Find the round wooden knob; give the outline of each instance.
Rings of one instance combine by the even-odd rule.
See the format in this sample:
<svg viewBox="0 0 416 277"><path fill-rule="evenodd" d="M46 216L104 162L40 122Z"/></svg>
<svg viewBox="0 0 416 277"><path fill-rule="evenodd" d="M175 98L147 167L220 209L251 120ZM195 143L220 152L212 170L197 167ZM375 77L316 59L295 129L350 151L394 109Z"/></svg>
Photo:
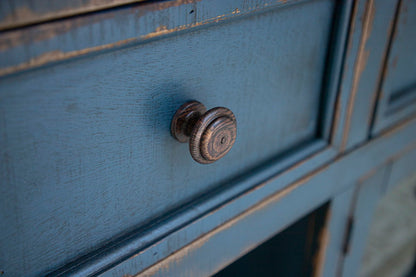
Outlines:
<svg viewBox="0 0 416 277"><path fill-rule="evenodd" d="M194 160L200 163L205 164L211 163L225 156L231 150L236 138L236 119L234 115L229 109L222 107L217 107L207 111L204 105L197 101L191 101L184 104L178 109L173 118L171 124L171 130L172 136L181 142L189 142L190 153Z"/></svg>

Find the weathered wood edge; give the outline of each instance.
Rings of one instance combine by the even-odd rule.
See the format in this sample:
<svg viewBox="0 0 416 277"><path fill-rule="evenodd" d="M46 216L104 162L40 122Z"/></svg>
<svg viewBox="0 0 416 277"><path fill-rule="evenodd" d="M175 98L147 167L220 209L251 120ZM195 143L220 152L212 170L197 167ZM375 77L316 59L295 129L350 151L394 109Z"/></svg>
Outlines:
<svg viewBox="0 0 416 277"><path fill-rule="evenodd" d="M381 130L376 130L377 122L379 121L380 115L384 116L381 106L383 106L382 95L381 95L384 88L384 81L387 75L389 58L392 47L397 31L397 27L399 18L399 14L402 4L402 0L397 0L397 5L394 20L391 25L390 36L389 40L387 44L385 55L380 72L378 91L376 93L373 108L374 108L371 120L371 124L369 132L369 136L370 138L376 133Z"/></svg>
<svg viewBox="0 0 416 277"><path fill-rule="evenodd" d="M367 140L376 99L381 73L379 69L382 63L387 50L387 46L391 32L394 20L396 1L361 0L354 3L348 35L348 39L345 54L345 61L342 67L342 74L337 101L336 117L336 122L331 141L340 151L347 151ZM394 7L380 9L389 11L387 13L374 13L383 6L389 5Z"/></svg>
<svg viewBox="0 0 416 277"><path fill-rule="evenodd" d="M58 19L64 17L68 17L88 13L120 6L139 2L150 1L148 0L120 0L78 1L59 1L59 7L56 7L43 0L32 0L30 5L22 1L15 1L19 3L14 3L13 7L7 6L6 1L0 1L0 31L7 29L17 28L33 24L37 24ZM180 2L187 2L184 0Z"/></svg>
<svg viewBox="0 0 416 277"><path fill-rule="evenodd" d="M344 54L346 50L346 44L348 37L348 30L353 6L354 2L351 0L340 2L336 7L334 18L334 22L331 33L330 43L331 47L329 46L326 65L324 76L324 87L322 99L323 105L325 107L324 111L321 115L322 133L323 137L330 140L333 132L337 129L337 116L338 112L335 110L335 106L338 93L338 87L341 80L342 66L344 59Z"/></svg>
<svg viewBox="0 0 416 277"><path fill-rule="evenodd" d="M350 235L348 251L343 256L338 267L337 276L357 276L365 246L365 242L371 222L372 217L376 204L384 193L391 169L390 163L387 162L375 170L371 171L368 175L357 182L355 186L354 199L350 209L350 218L353 218L354 223Z"/></svg>
<svg viewBox="0 0 416 277"><path fill-rule="evenodd" d="M344 119L343 133L340 145L340 150L345 152L349 132L350 130L354 107L357 94L357 87L362 75L363 70L366 65L365 48L366 44L371 33L372 27L374 20L374 0L370 0L366 1L361 1L361 3L365 3L365 7L360 10L363 12L361 16L354 18L351 25L351 31L355 32L361 17L361 28L359 32L359 40L356 41L358 44L356 48L356 52L353 58L353 69L348 71L347 69L347 74L351 72L351 79L347 78L346 86L352 86L347 89L348 93L348 99L346 109L346 115ZM360 4L356 3L356 8ZM354 44L354 40L349 42ZM350 43L349 47L353 47ZM361 12L357 12L356 15ZM344 65L348 67L348 64Z"/></svg>
<svg viewBox="0 0 416 277"><path fill-rule="evenodd" d="M406 5L403 4L404 0L396 0L398 1L395 20L391 27L391 34L389 44L387 48L383 65L383 69L380 75L380 84L378 94L376 95L377 105L375 105L375 111L373 115L372 123L369 137L378 135L392 126L399 121L411 117L416 113L415 108L415 102L414 98L416 93L415 89L413 88L411 93L412 97L403 99L397 103L389 103L387 95L389 95L390 87L389 89L388 81L385 81L389 71L389 69L394 63L394 50L395 38L400 26L400 20L408 14Z"/></svg>
<svg viewBox="0 0 416 277"><path fill-rule="evenodd" d="M157 276L164 275L175 276L182 272L196 272L207 275L215 273L229 263L248 252L313 209L354 185L370 179L381 168L391 161L392 157L399 159L406 153L416 148L416 144L413 139L416 135L416 118L398 126L384 135L339 158L334 162L325 165L266 198L214 230L204 235L165 259L141 272L137 276ZM102 276L136 275L135 270L146 252L157 253L161 244L168 243L169 238L175 240L175 233L169 237L132 257L121 264L102 274ZM260 185L254 189L235 199L215 212L220 213L225 207L234 205L239 201L247 201L254 194L267 187L278 186L281 180L277 177ZM215 251L216 255L211 255L209 261L203 258L214 249L218 250L218 245L221 245L221 251ZM294 201L298 199L303 199L307 197L309 201ZM228 247L225 243L233 243L232 247ZM237 229L239 235L235 236ZM185 232L184 229L177 232ZM260 226L254 229L253 226ZM344 168L349 168L348 172Z"/></svg>
<svg viewBox="0 0 416 277"><path fill-rule="evenodd" d="M416 147L401 152L389 158L383 166L371 171L362 178L359 179L354 189L355 199L350 208L350 217L354 219L354 228L351 234L350 245L349 251L342 258L338 267L338 275L349 276L356 275L362 261L362 257L364 253L365 241L368 236L368 232L372 222L374 210L382 197L393 187L397 185L405 179L414 176L415 172L416 151Z"/></svg>
<svg viewBox="0 0 416 277"><path fill-rule="evenodd" d="M138 269L143 269L166 257L187 244L238 214L252 204L257 202L266 195L272 193L293 181L299 176L315 169L329 160L335 157L336 153L332 149L327 147L327 143L321 139L305 145L302 151L297 151L292 154L283 156L283 158L269 163L246 176L239 177L230 184L208 194L204 195L175 212L153 222L152 226L147 226L121 238L113 243L62 267L52 272L47 276L60 276L75 275L90 276L98 274L131 257L141 253L140 263L143 263ZM276 175L283 175L282 182L278 188L271 187L260 191L244 202L239 202L230 206L225 204L259 184ZM156 254L146 249L153 246L160 247ZM220 213L214 212L223 206L227 208ZM202 226L197 223L208 217L210 219L205 221ZM170 241L167 245L166 238Z"/></svg>
<svg viewBox="0 0 416 277"><path fill-rule="evenodd" d="M208 26L212 24L251 14L257 12L265 11L278 7L290 5L308 0L272 0L250 1L239 0L229 1L216 0L206 1L188 1L176 0L167 2L141 3L123 8L99 12L90 14L27 27L22 29L3 32L0 36L0 76L6 75L73 58L135 44L184 31Z"/></svg>
<svg viewBox="0 0 416 277"><path fill-rule="evenodd" d="M317 234L317 238L316 253L313 253L312 260L312 268L311 277L319 277L323 275L324 265L325 265L327 249L329 246L330 232L331 232L330 228L331 218L333 218L332 213L333 215L334 209L332 208L332 204L333 203L329 202L323 205L327 207L327 209L322 225Z"/></svg>
<svg viewBox="0 0 416 277"><path fill-rule="evenodd" d="M351 186L343 192L337 195L331 199L330 210L330 216L328 224L327 246L325 249L325 258L321 264L322 272L321 277L330 277L337 276L337 270L342 260L342 252L345 240L345 234L350 215L350 207L352 203L355 190L355 186Z"/></svg>

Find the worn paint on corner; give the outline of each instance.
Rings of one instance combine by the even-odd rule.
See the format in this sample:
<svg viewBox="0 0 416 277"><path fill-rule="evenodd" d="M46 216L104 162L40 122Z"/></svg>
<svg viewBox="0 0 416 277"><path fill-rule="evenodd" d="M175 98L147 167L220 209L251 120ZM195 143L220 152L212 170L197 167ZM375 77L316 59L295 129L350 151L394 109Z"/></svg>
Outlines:
<svg viewBox="0 0 416 277"><path fill-rule="evenodd" d="M351 93L349 98L347 110L346 120L344 128L344 135L342 139L341 147L341 151L345 150L347 142L350 126L351 121L351 117L353 110L354 106L354 102L356 95L361 76L366 66L368 57L370 53L366 48L367 41L371 34L375 11L374 0L368 0L365 11L362 26L362 30L357 58L355 63Z"/></svg>

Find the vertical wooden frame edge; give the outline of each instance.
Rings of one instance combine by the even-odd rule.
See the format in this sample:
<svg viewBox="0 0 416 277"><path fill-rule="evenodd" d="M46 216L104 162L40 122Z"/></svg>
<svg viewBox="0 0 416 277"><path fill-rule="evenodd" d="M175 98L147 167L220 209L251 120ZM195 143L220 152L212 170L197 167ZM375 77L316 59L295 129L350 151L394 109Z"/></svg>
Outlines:
<svg viewBox="0 0 416 277"><path fill-rule="evenodd" d="M348 252L343 254L341 262L338 266L338 276L357 276L358 271L360 266L366 239L374 210L379 199L385 192L391 170L391 162L387 162L383 166L371 171L356 182L355 187L354 200L351 204L351 210L350 215L353 219L354 225L348 242L350 246Z"/></svg>
<svg viewBox="0 0 416 277"><path fill-rule="evenodd" d="M326 66L323 79L324 78L322 100L323 112L321 116L322 124L321 129L322 135L332 146L332 137L337 127L338 122L337 105L339 95L338 88L341 80L345 55L347 44L351 18L354 4L354 0L349 0L344 2L338 0L334 13L340 12L339 16L334 14L334 26L331 32L328 52ZM332 48L332 43L335 46Z"/></svg>

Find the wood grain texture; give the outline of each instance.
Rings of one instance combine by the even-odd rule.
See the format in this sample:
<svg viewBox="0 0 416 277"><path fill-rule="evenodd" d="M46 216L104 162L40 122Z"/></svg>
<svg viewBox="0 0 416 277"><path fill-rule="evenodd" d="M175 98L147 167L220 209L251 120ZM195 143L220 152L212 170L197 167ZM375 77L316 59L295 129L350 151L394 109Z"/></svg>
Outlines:
<svg viewBox="0 0 416 277"><path fill-rule="evenodd" d="M365 145L293 182L289 187L282 188L273 195L269 194L250 208L219 227L202 236L153 266L137 274L137 276L179 276L186 274L200 276L208 276L216 272L235 259L254 248L272 235L282 230L310 211L352 187L359 179L366 184L375 183L386 176L375 176L376 168L383 168L392 156L407 153L409 147L414 150L416 146L413 138L416 133L416 121L412 120L410 125L404 126L369 142ZM140 267L143 251L136 255L105 273L101 276L117 276L125 274L136 275L135 269ZM273 187L277 188L282 180L278 177L270 180L239 197L227 205L230 209L237 202L247 203L251 197ZM379 192L380 186L365 186L367 192L359 200L360 204L368 207L380 196ZM363 228L370 222L365 220L371 218L371 210L363 212L365 219L359 221ZM223 206L205 217L209 217L227 209ZM160 249L160 244L145 250L150 252ZM343 245L342 235L332 237ZM338 210L345 217L349 210L342 208ZM347 201L342 201L344 205L350 203L351 196L349 194ZM350 267L351 272L357 271L357 267ZM355 245L361 248L362 240ZM355 233L360 235L360 229L355 229ZM334 268L330 267L327 272L332 273ZM220 244L222 251L217 251ZM354 263L357 257L353 255ZM300 201L300 199L307 199L307 201ZM183 229L177 232L186 232ZM344 276L356 276L348 274Z"/></svg>
<svg viewBox="0 0 416 277"><path fill-rule="evenodd" d="M328 204L326 204L316 209L276 235L261 244L251 251L223 269L211 277L256 276L321 276L316 274L317 266L316 259L322 246L321 234L325 233L325 226Z"/></svg>
<svg viewBox="0 0 416 277"><path fill-rule="evenodd" d="M213 0L174 6L175 1L145 6L119 9L3 33L0 37L0 52L4 67L0 84L0 192L5 199L0 204L0 220L5 226L0 233L0 271L8 275L42 275L53 270L52 275L65 276L70 274L116 276L141 272L164 275L211 274L243 253L248 251L304 214L348 188L360 177L408 153L397 165L414 161L415 120L410 120L349 154L333 159L338 148L349 149L350 138L359 140L362 130L353 120L368 112L367 99L363 113L356 109L363 80L373 80L374 75L365 73L370 58L365 51L377 26L382 26L374 12L381 1L358 2L361 8L355 11L360 24L358 33L351 27L358 58L349 60L353 69L345 83L352 89L343 91L338 103L341 135L334 140L334 148L328 147L318 153L328 142L321 132L321 121L331 121L334 93L325 94L326 78L337 79L327 50L333 46L330 36L335 10L333 1L307 1L278 10L273 8L285 4L274 1L219 1ZM170 119L179 105L190 99L199 99L209 106L226 105L235 113L239 121L239 139L231 152L216 164L200 166L191 160L185 147L174 141L169 134ZM408 166L396 170L395 178L413 169ZM65 63L49 64L77 57ZM334 53L342 53L337 43ZM379 196L367 192L371 200ZM347 264L357 264L354 256ZM367 204L365 196L357 202ZM68 264L73 258L79 258L75 263Z"/></svg>
<svg viewBox="0 0 416 277"><path fill-rule="evenodd" d="M358 274L365 247L365 243L370 226L372 217L378 201L384 194L390 171L389 165L388 164L373 172L372 176L356 183L356 190L351 209L351 216L354 222L353 227L351 230L351 237L348 251L343 258L343 262L338 269L337 276L357 276Z"/></svg>
<svg viewBox="0 0 416 277"><path fill-rule="evenodd" d="M342 80L340 84L337 109L338 119L337 126L334 131L333 136L332 143L342 151L346 151L354 147L368 139L377 93L379 87L380 77L395 17L396 7L398 1L382 0L366 0L362 1L356 1L352 13L352 18L342 75Z"/></svg>
<svg viewBox="0 0 416 277"><path fill-rule="evenodd" d="M317 130L324 66L334 5L332 1L308 1L301 4L244 17L230 22L175 35L122 49L2 78L0 85L0 99L1 127L0 148L2 152L1 189L4 199L2 206L1 253L3 264L11 275L40 275L101 246L117 236L138 228L207 192L226 184L230 180L295 147L319 139ZM178 106L189 99L197 99L210 107L225 106L232 110L239 122L239 126L252 126L239 129L239 138L231 151L222 159L212 165L200 166L192 160L185 145L177 143L169 134L170 121ZM77 36L71 43L82 43Z"/></svg>
<svg viewBox="0 0 416 277"><path fill-rule="evenodd" d="M416 15L416 1L402 0L399 8L397 21L387 59L383 82L381 86L373 127L372 134L376 135L390 127L401 120L415 115L416 111L416 55L414 50L416 49Z"/></svg>
<svg viewBox="0 0 416 277"><path fill-rule="evenodd" d="M141 271L175 253L180 249L193 249L185 246L196 240L195 251L199 249L198 239L214 230L219 226L240 215L249 207L253 207L267 200L269 196L283 192L273 199L277 201L283 198L295 188L299 188L292 199L304 199L308 195L308 201L290 201L267 214L262 210L262 219L258 218L261 223L264 219L268 224L271 218L284 218L289 219L298 215L299 210L308 211L348 189L356 182L359 177L376 168L390 162L392 158L399 159L406 153L415 153L416 145L413 139L416 135L416 120L401 125L364 146L339 159L334 159L336 152L332 149L327 149L311 156L287 168L280 162L276 164L270 163L265 167L235 182L234 186L230 186L218 193L208 194L206 198L190 204L184 211L170 216L165 220L142 233L137 232L124 240L98 253L84 257L76 267L59 270L60 277L70 274L88 275L102 272L101 276L115 276L132 275ZM343 234L337 232L338 236L332 237L332 243L338 240L338 250L342 248L343 242ZM253 231L250 237L252 241L257 229L252 229L257 223L248 225L247 231ZM292 155L286 156L286 165L297 159ZM333 276L332 272L336 272L336 264L331 264L328 276ZM214 256L224 260L224 255L217 251ZM190 265L178 258L176 261L189 268ZM272 226L268 232L275 232L278 227ZM231 231L234 235L239 229L233 226ZM292 188L286 190L287 184L295 184ZM304 176L304 180L299 183L299 176ZM356 170L345 170L345 168L353 168ZM250 184L259 184L253 188ZM344 207L341 211L350 211ZM119 263L116 267L115 260ZM289 216L288 210L292 211ZM163 269L163 264L159 268Z"/></svg>
<svg viewBox="0 0 416 277"><path fill-rule="evenodd" d="M325 148L326 143L322 140L304 146L302 151L297 151L291 155L284 155L281 159L277 159L239 178L227 183L221 190L207 193L177 210L173 213L169 213L159 221L143 229L135 230L128 235L124 236L119 240L77 260L71 267L64 267L54 272L51 276L66 276L70 274L85 276L97 274L110 270L103 275L110 276L119 276L129 272L138 272L165 258L196 239L228 221L259 201L265 196L277 191L307 172L318 168L336 156L336 152L329 148ZM248 198L244 198L239 201L232 201L238 195L242 195L253 188L253 184L259 184L276 175L280 176L280 186L262 186L254 194L250 193ZM115 268L115 264L121 264Z"/></svg>
<svg viewBox="0 0 416 277"><path fill-rule="evenodd" d="M350 207L351 207L355 189L354 186L349 186L346 190L332 198L331 203L330 218L328 224L328 243L325 252L325 258L322 262L322 273L318 276L329 277L337 276L337 270L342 261L342 255L345 239L345 233L347 229L347 225L350 218Z"/></svg>
<svg viewBox="0 0 416 277"><path fill-rule="evenodd" d="M174 0L170 1L152 1L138 5L115 9L106 10L101 12L54 21L25 28L3 32L0 36L0 76L14 73L56 62L107 51L113 49L129 46L160 37L186 31L192 29L205 27L256 12L266 11L277 7L290 5L305 0L267 0L253 1L241 0L225 1L221 0L199 1L191 1Z"/></svg>
<svg viewBox="0 0 416 277"><path fill-rule="evenodd" d="M0 30L21 27L27 25L61 18L106 9L130 3L147 1L145 0L72 0L68 1L40 0L5 0L0 2Z"/></svg>

